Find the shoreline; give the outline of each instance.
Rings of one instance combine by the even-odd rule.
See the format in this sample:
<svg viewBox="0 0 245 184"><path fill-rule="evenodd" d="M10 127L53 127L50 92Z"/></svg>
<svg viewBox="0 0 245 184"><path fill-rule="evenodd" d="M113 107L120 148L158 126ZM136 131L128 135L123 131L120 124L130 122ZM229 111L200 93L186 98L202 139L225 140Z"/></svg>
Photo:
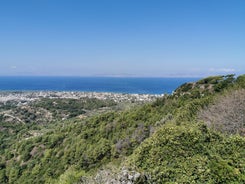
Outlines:
<svg viewBox="0 0 245 184"><path fill-rule="evenodd" d="M36 91L24 91L18 90L14 91L10 90L12 91L0 91L0 101L1 103L5 103L9 101L14 101L22 104L25 103L32 102L43 98L58 99L66 98L67 99L72 99L91 98L95 98L101 100L112 100L118 103L121 102L133 102L131 101L140 102L150 102L156 99L164 96L164 94L159 95L157 94L136 94L124 93L102 92L93 92L71 91L42 91L44 90Z"/></svg>

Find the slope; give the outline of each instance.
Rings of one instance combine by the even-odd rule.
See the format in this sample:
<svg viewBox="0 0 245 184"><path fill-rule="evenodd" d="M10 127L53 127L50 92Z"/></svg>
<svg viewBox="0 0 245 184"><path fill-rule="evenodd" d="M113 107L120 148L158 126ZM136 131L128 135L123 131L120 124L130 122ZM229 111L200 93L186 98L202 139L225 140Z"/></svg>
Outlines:
<svg viewBox="0 0 245 184"><path fill-rule="evenodd" d="M46 131L39 130L43 133L26 140L20 127L14 136L4 135L2 140L5 144L9 139L14 140L11 145L6 146L0 156L0 183L78 183L86 180L96 183L93 179L99 169L111 164L118 168L125 166L132 168L146 178L143 182L155 182L159 183L170 182L216 183L225 181L238 183L244 181L245 162L244 158L245 142L244 138L238 135L234 136L227 136L212 130L203 123L198 121L197 114L202 109L213 103L227 91L233 91L244 87L244 75L236 79L233 75L207 78L191 84L185 84L178 88L173 95L167 95L153 102L128 110L116 112L113 111L83 119L71 118L61 123L53 123L53 128Z"/></svg>

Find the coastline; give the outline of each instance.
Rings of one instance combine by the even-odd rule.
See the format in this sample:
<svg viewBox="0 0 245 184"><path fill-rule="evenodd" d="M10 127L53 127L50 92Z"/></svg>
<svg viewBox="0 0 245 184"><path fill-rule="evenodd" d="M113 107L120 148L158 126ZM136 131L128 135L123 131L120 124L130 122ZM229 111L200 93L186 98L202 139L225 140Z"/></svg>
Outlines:
<svg viewBox="0 0 245 184"><path fill-rule="evenodd" d="M0 103L5 103L9 101L13 101L18 103L19 104L23 104L39 100L40 99L46 98L55 99L72 99L91 98L95 98L101 100L112 100L116 102L116 103L123 102L150 102L156 99L164 96L164 94L158 95L160 94L135 94L125 93L103 92L89 92L67 91L41 91L43 90L37 91L23 91L17 90L19 91L0 91Z"/></svg>

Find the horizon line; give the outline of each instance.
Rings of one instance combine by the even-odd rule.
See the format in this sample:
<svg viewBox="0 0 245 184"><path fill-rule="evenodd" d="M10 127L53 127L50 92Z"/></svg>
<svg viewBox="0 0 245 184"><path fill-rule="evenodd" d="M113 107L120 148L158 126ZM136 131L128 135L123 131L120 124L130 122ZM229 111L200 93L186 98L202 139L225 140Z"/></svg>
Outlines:
<svg viewBox="0 0 245 184"><path fill-rule="evenodd" d="M196 76L189 75L183 76L185 75L175 75L157 76L148 76L134 75L136 76L128 75L122 75L118 76L112 75L0 75L0 77L82 77L87 78L91 77L98 78L198 78L207 77L211 75L206 75L200 76L194 75Z"/></svg>
<svg viewBox="0 0 245 184"><path fill-rule="evenodd" d="M1 75L0 73L0 77L82 77L86 78L90 77L99 78L203 78L213 76L222 76L229 75L228 73L224 73L222 74L210 74L192 75L156 75L145 75L147 76L139 75ZM244 74L240 74L239 75L238 73L233 75L237 76L242 75Z"/></svg>

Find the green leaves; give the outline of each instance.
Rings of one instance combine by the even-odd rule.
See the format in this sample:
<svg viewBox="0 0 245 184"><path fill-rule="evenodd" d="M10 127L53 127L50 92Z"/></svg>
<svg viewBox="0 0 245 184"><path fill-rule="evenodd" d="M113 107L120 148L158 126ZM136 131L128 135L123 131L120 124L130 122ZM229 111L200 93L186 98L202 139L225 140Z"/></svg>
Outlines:
<svg viewBox="0 0 245 184"><path fill-rule="evenodd" d="M151 174L152 182L161 183L171 182L182 183L189 183L193 182L206 183L231 183L237 181L242 183L245 182L245 139L243 138L226 137L209 130L202 124L191 124L187 123L180 126L176 126L172 124L167 125L159 130L150 138L140 145L135 151L128 161L131 165L136 165L139 170L143 170ZM239 167L237 163L243 164Z"/></svg>
<svg viewBox="0 0 245 184"><path fill-rule="evenodd" d="M125 164L124 160L127 159L127 164L147 175L150 183L245 183L245 139L240 136L226 136L209 128L205 124L197 122L197 115L200 110L214 102L217 97L223 98L224 89L234 90L244 85L243 75L235 80L233 75L230 76L221 76L204 79L192 84L184 84L172 95L165 96L152 103L146 104L125 110L112 111L112 109L83 118L73 118L85 110L114 105L109 101L103 102L92 99L88 101L82 101L58 99L44 99L37 104L33 104L33 108L46 108L56 117L51 124L18 124L0 123L0 183L77 183L84 175L95 175L97 170L108 164L115 165ZM60 120L65 115L67 120Z"/></svg>

